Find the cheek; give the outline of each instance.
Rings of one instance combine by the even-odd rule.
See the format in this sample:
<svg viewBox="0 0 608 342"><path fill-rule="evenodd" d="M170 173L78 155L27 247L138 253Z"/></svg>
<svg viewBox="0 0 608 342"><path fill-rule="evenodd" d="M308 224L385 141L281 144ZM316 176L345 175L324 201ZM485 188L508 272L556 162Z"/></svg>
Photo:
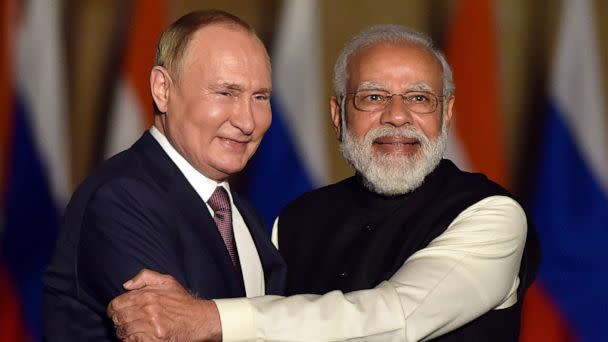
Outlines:
<svg viewBox="0 0 608 342"><path fill-rule="evenodd" d="M436 139L440 135L441 131L441 115L436 115L438 116L424 117L420 118L417 122L418 127L427 138L432 139Z"/></svg>
<svg viewBox="0 0 608 342"><path fill-rule="evenodd" d="M195 139L199 143L205 144L210 143L217 134L225 128L224 126L229 124L226 113L219 109L212 106L199 105L191 108L189 112L188 120L184 123L189 132Z"/></svg>
<svg viewBox="0 0 608 342"><path fill-rule="evenodd" d="M255 133L256 138L261 139L266 132L269 128L271 124L272 118L271 110L269 109L268 109L255 114L254 120L256 125L255 131L254 135Z"/></svg>
<svg viewBox="0 0 608 342"><path fill-rule="evenodd" d="M367 113L354 113L346 117L346 124L347 128L352 135L356 137L362 138L370 131L380 126L379 114Z"/></svg>

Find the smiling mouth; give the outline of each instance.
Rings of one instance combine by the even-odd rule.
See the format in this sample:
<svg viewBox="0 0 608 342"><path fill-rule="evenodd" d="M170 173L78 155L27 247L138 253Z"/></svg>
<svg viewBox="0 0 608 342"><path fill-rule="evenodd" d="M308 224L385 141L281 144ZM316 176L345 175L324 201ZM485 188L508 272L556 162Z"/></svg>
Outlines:
<svg viewBox="0 0 608 342"><path fill-rule="evenodd" d="M373 143L379 145L391 145L400 146L400 145L407 146L405 145L413 146L420 145L420 141L418 139L414 138L410 138L398 136L386 136L384 137L380 137L374 140Z"/></svg>
<svg viewBox="0 0 608 342"><path fill-rule="evenodd" d="M223 137L220 137L221 140L228 143L235 144L246 144L250 142L250 140L242 139L235 139Z"/></svg>

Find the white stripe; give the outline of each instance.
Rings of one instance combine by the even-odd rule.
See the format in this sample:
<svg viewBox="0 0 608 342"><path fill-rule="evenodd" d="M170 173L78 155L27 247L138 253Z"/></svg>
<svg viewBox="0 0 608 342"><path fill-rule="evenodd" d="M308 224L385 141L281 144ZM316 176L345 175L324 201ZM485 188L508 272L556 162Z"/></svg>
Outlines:
<svg viewBox="0 0 608 342"><path fill-rule="evenodd" d="M471 172L470 163L466 155L464 146L463 146L462 142L458 136L457 131L455 126L456 122L453 122L449 132L447 145L445 154L445 158L450 159L455 164L462 170Z"/></svg>
<svg viewBox="0 0 608 342"><path fill-rule="evenodd" d="M65 93L66 87L64 68L64 52L61 46L60 30L62 2L58 0L54 1L44 0L32 0L27 3L23 26L17 33L15 62L17 89L23 97L37 150L40 152L41 161L47 172L52 193L60 208L66 203L69 193L67 137L67 110Z"/></svg>
<svg viewBox="0 0 608 342"><path fill-rule="evenodd" d="M573 135L575 142L596 179L601 185L604 191L608 193L608 159L606 134L605 113L604 94L602 86L594 18L590 2L586 0L566 0L564 3L561 30L558 40L558 47L556 53L556 60L553 66L553 77L551 87L551 94Z"/></svg>
<svg viewBox="0 0 608 342"><path fill-rule="evenodd" d="M319 31L320 24L318 4L316 0L289 0L284 3L279 25L279 35L275 44L273 59L274 88L279 96L285 116L284 120L291 136L295 138L294 142L300 159L304 161L305 166L315 185L325 185L328 180L328 161L325 132L328 115L328 111L322 109L322 93L323 85L322 80L321 61L322 55Z"/></svg>
<svg viewBox="0 0 608 342"><path fill-rule="evenodd" d="M141 135L145 129L144 112L133 88L131 84L122 78L121 78L117 85L114 100L114 104L110 116L107 131L106 144L104 148L104 157L108 158L130 147Z"/></svg>

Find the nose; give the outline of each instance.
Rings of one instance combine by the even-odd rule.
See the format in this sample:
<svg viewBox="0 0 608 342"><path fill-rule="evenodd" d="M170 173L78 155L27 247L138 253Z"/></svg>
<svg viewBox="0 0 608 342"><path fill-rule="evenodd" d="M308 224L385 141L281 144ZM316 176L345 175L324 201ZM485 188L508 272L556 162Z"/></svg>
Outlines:
<svg viewBox="0 0 608 342"><path fill-rule="evenodd" d="M231 117L231 124L238 129L245 135L251 135L253 132L255 127L255 123L251 101L243 100L240 105L236 107Z"/></svg>
<svg viewBox="0 0 608 342"><path fill-rule="evenodd" d="M413 123L413 117L411 112L406 106L401 95L395 94L392 98L390 103L387 107L382 114L381 119L381 124L388 124L397 127Z"/></svg>

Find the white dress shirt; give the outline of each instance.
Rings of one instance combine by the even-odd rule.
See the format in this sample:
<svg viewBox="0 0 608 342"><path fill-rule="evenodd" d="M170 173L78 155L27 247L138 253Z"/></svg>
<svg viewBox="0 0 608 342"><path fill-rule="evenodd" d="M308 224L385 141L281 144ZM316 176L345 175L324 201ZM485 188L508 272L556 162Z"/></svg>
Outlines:
<svg viewBox="0 0 608 342"><path fill-rule="evenodd" d="M149 131L152 135L175 164L206 205L206 207L213 218L214 212L207 202L215 190L217 186L221 186L226 189L230 199L234 234L234 239L238 253L247 297L261 296L265 294L264 276L262 266L254 243L248 228L238 209L234 204L229 185L226 181L219 183L205 176L197 170L184 158L176 151L167 139L156 127L152 126Z"/></svg>
<svg viewBox="0 0 608 342"><path fill-rule="evenodd" d="M518 273L526 238L527 228L526 216L517 202L506 196L491 196L472 205L457 216L445 231L427 246L410 256L393 276L372 289L350 292L333 291L323 295L266 296L247 299L225 299L215 300L220 314L223 342L238 341L394 341L417 341L430 339L454 330L490 310L510 307L517 302L516 290L519 284ZM274 240L278 236L275 223Z"/></svg>

